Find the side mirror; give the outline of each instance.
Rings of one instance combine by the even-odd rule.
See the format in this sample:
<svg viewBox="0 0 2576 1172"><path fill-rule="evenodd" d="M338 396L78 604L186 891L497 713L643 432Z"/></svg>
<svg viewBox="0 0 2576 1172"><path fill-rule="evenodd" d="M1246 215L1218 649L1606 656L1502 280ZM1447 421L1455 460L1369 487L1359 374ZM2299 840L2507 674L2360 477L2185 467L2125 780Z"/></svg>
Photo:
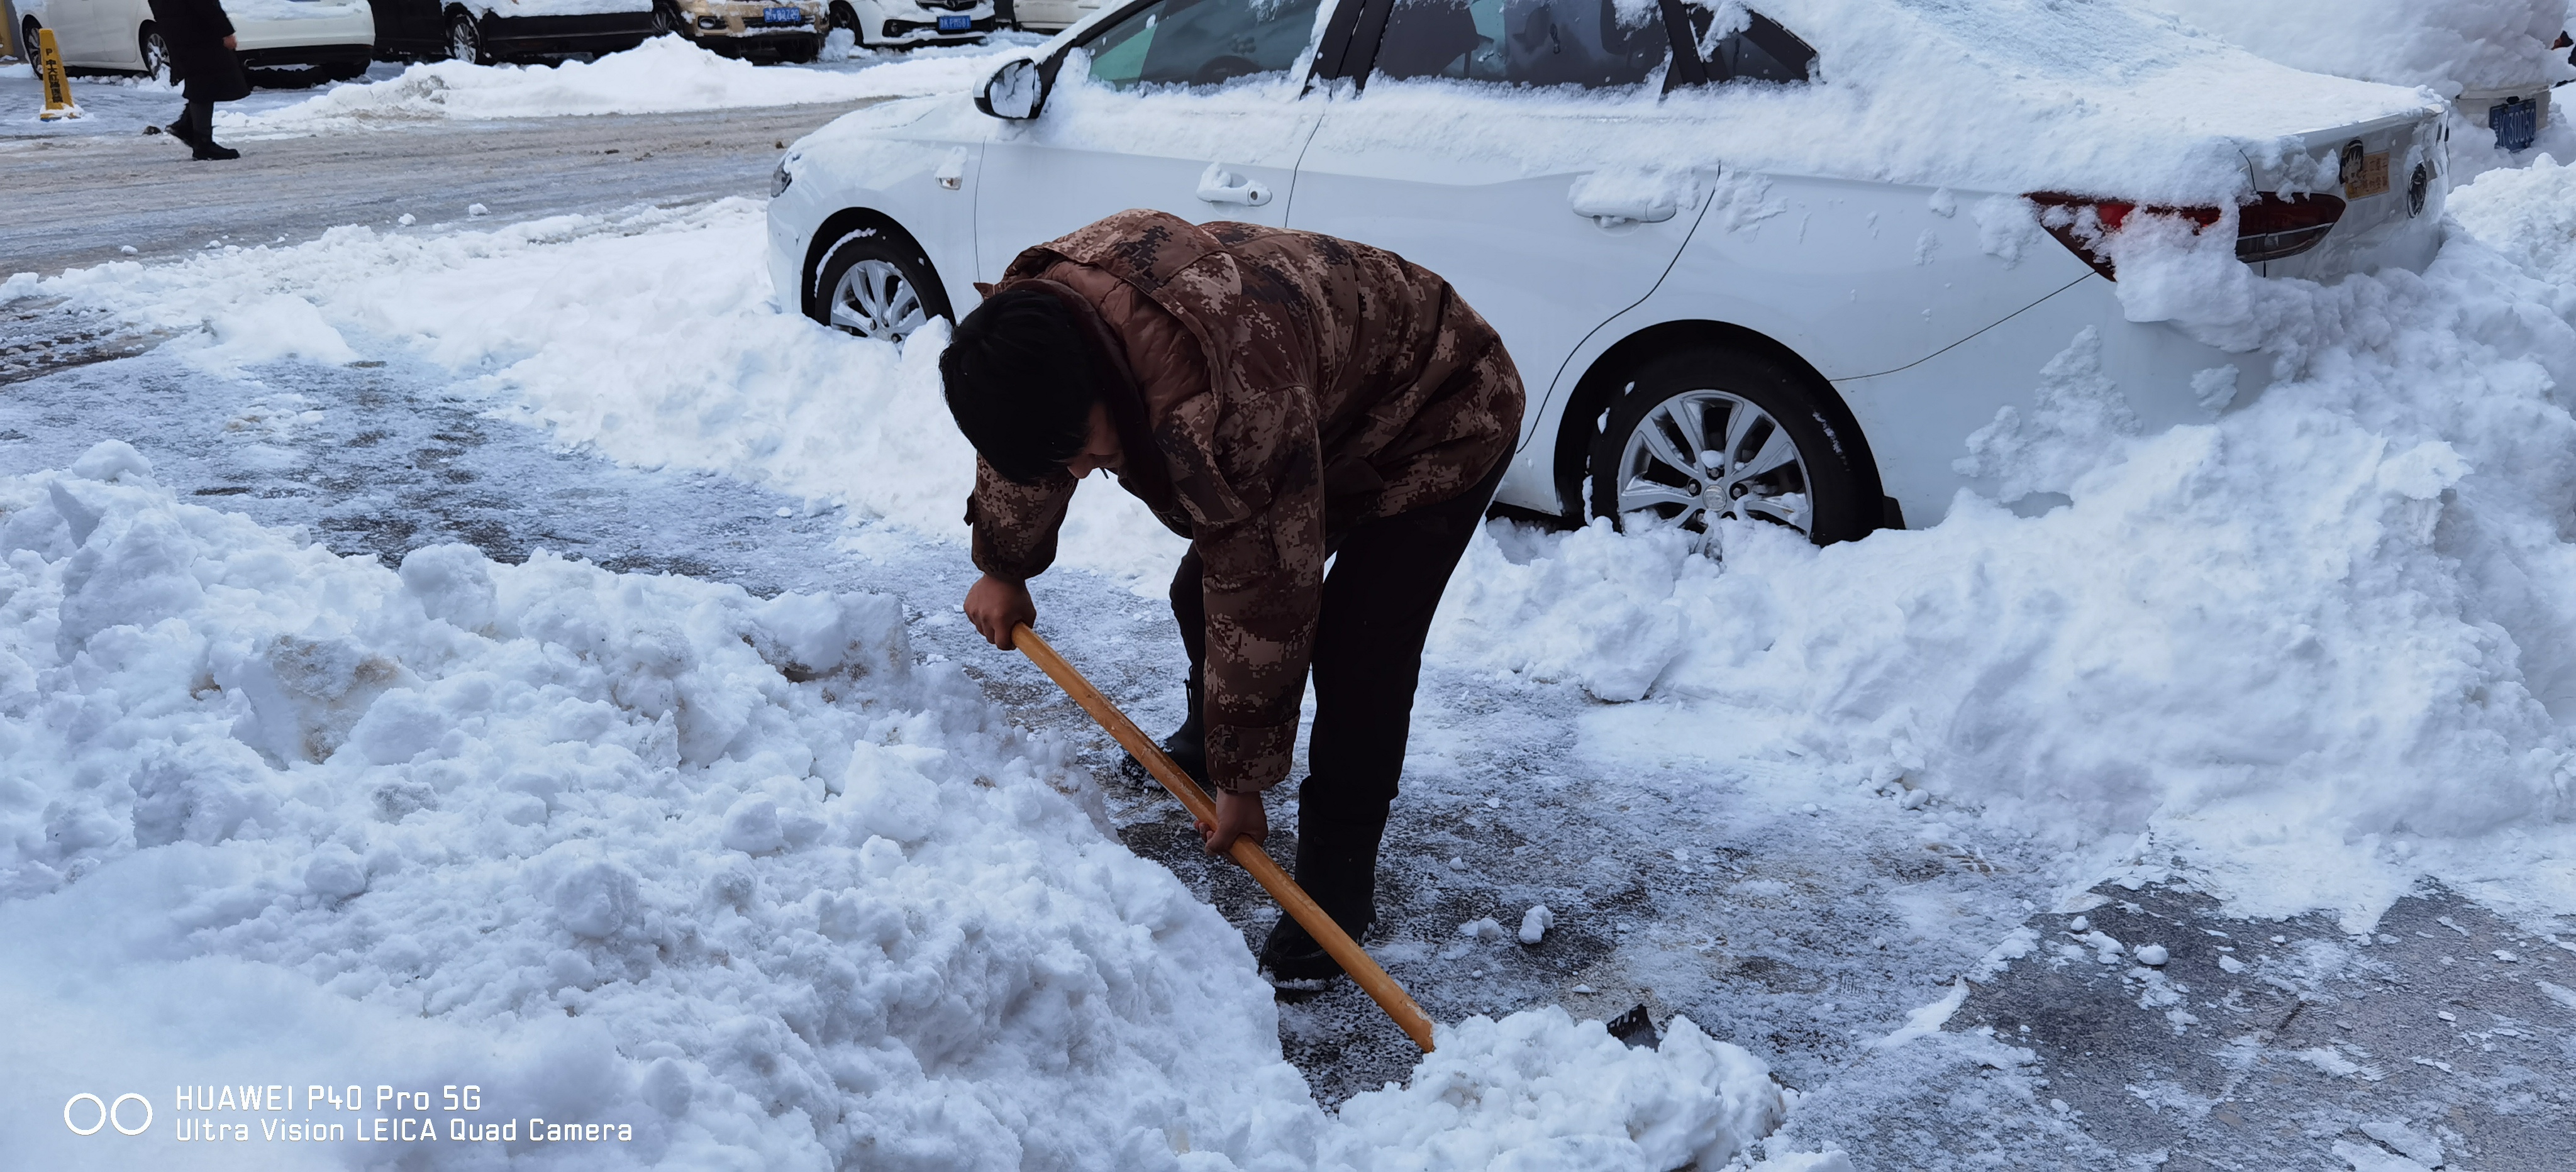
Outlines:
<svg viewBox="0 0 2576 1172"><path fill-rule="evenodd" d="M1021 58L1005 62L992 74L976 97L977 108L986 115L1009 120L1034 119L1041 110L1048 87L1047 71L1037 61Z"/></svg>

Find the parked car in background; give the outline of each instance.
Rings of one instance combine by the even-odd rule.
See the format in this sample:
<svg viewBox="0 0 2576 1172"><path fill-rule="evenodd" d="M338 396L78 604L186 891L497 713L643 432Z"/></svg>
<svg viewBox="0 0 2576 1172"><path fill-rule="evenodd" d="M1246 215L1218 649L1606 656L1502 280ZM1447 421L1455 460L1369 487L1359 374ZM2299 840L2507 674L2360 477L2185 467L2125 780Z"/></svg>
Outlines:
<svg viewBox="0 0 2576 1172"><path fill-rule="evenodd" d="M1442 275L1499 331L1527 385L1530 409L1497 503L1568 522L1654 518L1708 535L1716 518L1777 522L1822 542L1941 520L1962 488L2034 500L1973 460L1970 437L2026 417L2059 381L2119 395L2121 418L2150 430L2210 419L2272 379L2271 358L2219 350L2171 321L2130 321L2116 279L2131 241L2210 241L2253 275L2328 280L2385 265L2421 269L2439 249L2445 182L2441 110L2415 91L2295 72L2121 5L1803 0L1632 6L1577 0L1118 0L993 76L975 94L893 101L852 113L792 145L771 184L768 261L783 306L850 332L889 340L969 308L1018 251L1125 208L1313 230L1388 248ZM2142 68L2099 46L2136 47Z"/></svg>
<svg viewBox="0 0 2576 1172"><path fill-rule="evenodd" d="M1051 34L1062 31L1098 11L1103 5L1103 0L1015 0L1008 8L1009 23L1015 28Z"/></svg>
<svg viewBox="0 0 2576 1172"><path fill-rule="evenodd" d="M829 11L831 26L851 29L859 45L867 47L910 47L922 45L968 43L1001 27L995 15L995 0L831 0Z"/></svg>
<svg viewBox="0 0 2576 1172"><path fill-rule="evenodd" d="M370 0L375 12L378 54L387 57L444 58L487 64L504 60L526 60L623 51L663 31L653 0Z"/></svg>
<svg viewBox="0 0 2576 1172"><path fill-rule="evenodd" d="M359 77L373 56L377 28L366 0L224 0L223 6L236 29L237 53L255 85L305 84ZM167 52L146 0L18 0L19 36L32 44L37 28L52 29L66 67L167 77Z"/></svg>
<svg viewBox="0 0 2576 1172"><path fill-rule="evenodd" d="M816 59L828 28L829 16L823 0L660 0L657 10L662 27L711 51L744 59L803 63Z"/></svg>

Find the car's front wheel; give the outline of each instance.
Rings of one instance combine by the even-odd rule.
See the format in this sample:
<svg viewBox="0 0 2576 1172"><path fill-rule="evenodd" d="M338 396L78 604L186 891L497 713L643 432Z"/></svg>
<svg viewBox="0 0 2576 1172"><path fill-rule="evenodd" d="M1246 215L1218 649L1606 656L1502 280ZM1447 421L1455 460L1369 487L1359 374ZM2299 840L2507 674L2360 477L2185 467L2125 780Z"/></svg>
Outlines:
<svg viewBox="0 0 2576 1172"><path fill-rule="evenodd" d="M1677 525L1705 544L1722 518L1780 524L1822 544L1858 538L1873 529L1878 498L1857 437L1820 400L1813 378L1766 354L1706 344L1680 348L1639 363L1610 407L1591 451L1592 515L1612 517L1623 529L1641 522Z"/></svg>
<svg viewBox="0 0 2576 1172"><path fill-rule="evenodd" d="M825 255L815 275L813 313L816 320L849 333L899 343L934 317L952 317L945 296L937 283L931 263L911 242L874 227L846 235Z"/></svg>

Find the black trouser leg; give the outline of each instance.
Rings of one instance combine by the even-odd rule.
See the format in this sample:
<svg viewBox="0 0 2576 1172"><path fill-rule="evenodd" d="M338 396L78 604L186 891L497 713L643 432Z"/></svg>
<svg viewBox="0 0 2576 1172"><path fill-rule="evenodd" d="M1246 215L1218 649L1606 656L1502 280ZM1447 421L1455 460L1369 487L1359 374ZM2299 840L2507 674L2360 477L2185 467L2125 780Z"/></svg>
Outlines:
<svg viewBox="0 0 2576 1172"><path fill-rule="evenodd" d="M1480 484L1448 501L1356 526L1338 540L1324 586L1317 641L1311 663L1318 706L1309 745L1310 776L1300 786L1296 878L1324 909L1356 937L1373 920L1376 859L1400 777L1423 648L1436 606L1502 475L1500 464ZM1189 661L1193 722L1197 721L1204 672L1205 618L1196 549L1184 556L1170 595ZM1281 952L1313 952L1314 943L1284 916L1264 949L1266 961L1277 961Z"/></svg>
<svg viewBox="0 0 2576 1172"><path fill-rule="evenodd" d="M1424 645L1437 605L1501 478L1499 464L1479 485L1447 501L1356 526L1338 544L1324 585L1321 620L1311 666L1317 709L1309 739L1309 775L1300 787L1298 881L1346 928L1357 931L1373 919L1376 856L1398 790Z"/></svg>
<svg viewBox="0 0 2576 1172"><path fill-rule="evenodd" d="M211 134L211 121L213 101L204 99L189 99L183 116L189 128L188 142L197 150L206 150L216 145Z"/></svg>

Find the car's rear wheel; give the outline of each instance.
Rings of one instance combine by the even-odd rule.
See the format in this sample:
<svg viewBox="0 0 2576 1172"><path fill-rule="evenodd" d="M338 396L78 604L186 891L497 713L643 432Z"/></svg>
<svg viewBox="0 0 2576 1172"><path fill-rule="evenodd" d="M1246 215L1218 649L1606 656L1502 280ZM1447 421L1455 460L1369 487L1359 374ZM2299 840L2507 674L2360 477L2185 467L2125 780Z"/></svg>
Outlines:
<svg viewBox="0 0 2576 1172"><path fill-rule="evenodd" d="M1739 519L1782 525L1822 544L1858 538L1874 528L1875 479L1855 457L1862 448L1855 436L1836 442L1848 425L1827 408L1811 376L1767 355L1711 344L1672 350L1637 364L1609 411L1590 458L1592 515L1612 517L1623 529L1643 523L1678 525L1711 554L1718 520Z"/></svg>
<svg viewBox="0 0 2576 1172"><path fill-rule="evenodd" d="M490 60L485 50L480 29L470 14L461 12L451 15L448 27L449 59L474 64L489 64Z"/></svg>
<svg viewBox="0 0 2576 1172"><path fill-rule="evenodd" d="M813 303L813 314L818 321L852 334L900 343L934 317L953 317L928 259L909 241L872 227L849 234L825 254L812 287L820 293Z"/></svg>

